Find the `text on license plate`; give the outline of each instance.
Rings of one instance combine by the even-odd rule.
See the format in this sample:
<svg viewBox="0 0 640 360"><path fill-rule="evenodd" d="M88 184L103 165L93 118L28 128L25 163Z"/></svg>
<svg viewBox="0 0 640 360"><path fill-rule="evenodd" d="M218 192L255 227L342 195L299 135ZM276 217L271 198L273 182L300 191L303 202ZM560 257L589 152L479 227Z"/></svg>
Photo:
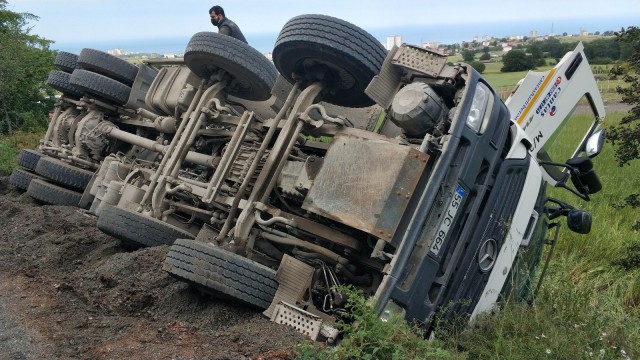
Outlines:
<svg viewBox="0 0 640 360"><path fill-rule="evenodd" d="M460 207L466 191L459 185L458 185L445 212L442 220L436 233L436 236L432 243L430 250L437 257L443 246L448 233L452 226L456 215Z"/></svg>

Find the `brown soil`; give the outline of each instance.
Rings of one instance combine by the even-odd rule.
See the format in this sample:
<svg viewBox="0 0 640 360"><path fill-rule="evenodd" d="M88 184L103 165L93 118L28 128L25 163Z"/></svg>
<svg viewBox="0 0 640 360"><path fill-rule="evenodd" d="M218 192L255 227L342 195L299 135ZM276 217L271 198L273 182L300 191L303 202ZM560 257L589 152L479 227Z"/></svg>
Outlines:
<svg viewBox="0 0 640 360"><path fill-rule="evenodd" d="M0 179L0 286L0 359L286 359L291 357L292 349L304 339L293 330L270 322L260 311L206 296L161 270L161 264L169 247L147 248L131 252L120 246L119 241L100 232L96 227L96 219L75 208L38 205L29 196L12 189L5 177Z"/></svg>

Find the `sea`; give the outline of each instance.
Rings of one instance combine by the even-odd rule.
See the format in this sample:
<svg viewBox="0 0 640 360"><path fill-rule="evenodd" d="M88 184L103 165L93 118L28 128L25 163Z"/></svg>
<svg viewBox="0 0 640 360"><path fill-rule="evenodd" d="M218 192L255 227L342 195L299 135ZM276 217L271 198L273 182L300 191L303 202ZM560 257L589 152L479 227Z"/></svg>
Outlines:
<svg viewBox="0 0 640 360"><path fill-rule="evenodd" d="M594 34L597 30L601 33L612 30L617 31L623 27L638 26L638 20L633 15L626 18L579 19L558 21L544 20L512 22L476 23L468 23L453 25L435 25L381 27L366 30L384 45L388 36L397 35L401 36L403 42L416 45L420 45L426 42L438 42L442 44L453 44L465 41L472 41L474 37L480 40L485 34L489 37L502 38L512 36L531 36L532 29L536 31L539 36L550 34L561 35L565 32L570 35L578 35L582 29ZM121 49L130 53L183 54L190 38L190 33L169 38L161 38L89 41L75 42L57 42L52 45L53 49L77 53L86 47L104 51L115 49ZM245 34L250 45L262 53L271 53L279 33L271 33L253 34L249 33Z"/></svg>

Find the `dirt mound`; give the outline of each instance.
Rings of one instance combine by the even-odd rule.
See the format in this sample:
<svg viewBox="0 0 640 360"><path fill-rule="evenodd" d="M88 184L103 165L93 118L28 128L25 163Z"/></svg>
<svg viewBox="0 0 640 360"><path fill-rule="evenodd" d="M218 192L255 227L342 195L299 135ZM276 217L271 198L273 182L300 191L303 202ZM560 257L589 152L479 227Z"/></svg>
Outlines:
<svg viewBox="0 0 640 360"><path fill-rule="evenodd" d="M202 359L285 358L292 348L303 340L294 330L270 322L257 310L206 296L184 283L171 277L160 268L169 247L146 248L131 252L120 246L119 241L104 234L96 228L96 218L75 208L38 205L27 195L18 192L8 184L7 178L0 178L0 267L0 358L85 358L100 359L123 358L150 359Z"/></svg>

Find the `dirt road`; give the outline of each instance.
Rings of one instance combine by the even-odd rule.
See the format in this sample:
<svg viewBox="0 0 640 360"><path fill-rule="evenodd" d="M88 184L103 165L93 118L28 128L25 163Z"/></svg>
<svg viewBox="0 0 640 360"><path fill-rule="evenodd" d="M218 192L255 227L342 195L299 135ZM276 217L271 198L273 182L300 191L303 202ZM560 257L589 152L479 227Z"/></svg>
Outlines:
<svg viewBox="0 0 640 360"><path fill-rule="evenodd" d="M160 266L169 247L149 248L131 252L121 247L119 241L100 232L96 227L96 219L75 208L37 205L28 195L17 192L3 176L0 181L0 359L258 359L285 359L291 348L305 340L291 329L269 322L259 311L203 295L195 289L163 272Z"/></svg>

